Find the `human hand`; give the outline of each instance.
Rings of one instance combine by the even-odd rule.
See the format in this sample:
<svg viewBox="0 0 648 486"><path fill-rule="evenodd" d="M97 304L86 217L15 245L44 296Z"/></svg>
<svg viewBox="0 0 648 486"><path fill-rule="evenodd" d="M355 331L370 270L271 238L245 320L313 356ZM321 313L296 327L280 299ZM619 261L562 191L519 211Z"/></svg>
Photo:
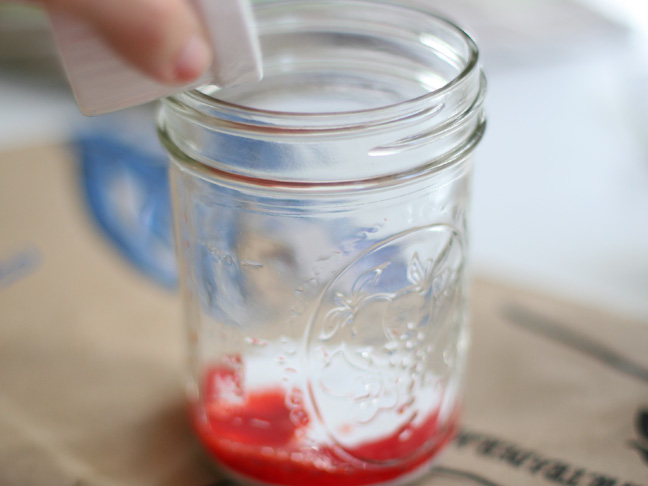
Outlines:
<svg viewBox="0 0 648 486"><path fill-rule="evenodd" d="M197 79L210 65L212 58L211 50L207 42L200 22L187 0L33 0L44 6L52 13L62 12L83 19L94 27L97 32L118 54L135 67L152 78L166 84L181 85Z"/></svg>

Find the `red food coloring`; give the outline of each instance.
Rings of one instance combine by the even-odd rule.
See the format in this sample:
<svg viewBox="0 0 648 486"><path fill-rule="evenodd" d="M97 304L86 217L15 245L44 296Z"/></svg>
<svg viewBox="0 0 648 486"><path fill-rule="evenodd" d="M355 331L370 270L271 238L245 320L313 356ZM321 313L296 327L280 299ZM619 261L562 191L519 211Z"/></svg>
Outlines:
<svg viewBox="0 0 648 486"><path fill-rule="evenodd" d="M396 459L405 459L409 457L414 457L418 451L425 446L428 441L437 435L438 423L438 413L433 413L428 416L424 422L415 426L410 422L402 427L392 435L378 440L363 444L355 448L353 453L355 457L360 457L372 461L388 461Z"/></svg>
<svg viewBox="0 0 648 486"><path fill-rule="evenodd" d="M432 413L423 422L415 424L411 421L393 434L343 451L332 445L315 446L304 439L310 419L303 405L303 396L300 390L292 389L288 392L279 387L250 391L243 390L243 367L239 357L229 357L226 364L207 370L203 391L203 402L193 404L192 408L194 425L198 435L214 459L234 472L261 482L291 486L359 486L386 482L412 472L429 462L450 439L454 432L455 416L449 421L450 425L440 426L438 413Z"/></svg>

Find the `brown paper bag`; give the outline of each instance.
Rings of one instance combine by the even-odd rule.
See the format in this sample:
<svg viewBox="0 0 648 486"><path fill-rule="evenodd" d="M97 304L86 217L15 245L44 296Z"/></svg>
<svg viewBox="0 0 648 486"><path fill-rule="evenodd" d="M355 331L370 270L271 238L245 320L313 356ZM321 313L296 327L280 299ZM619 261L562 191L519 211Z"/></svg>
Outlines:
<svg viewBox="0 0 648 486"><path fill-rule="evenodd" d="M178 296L155 286L125 263L98 233L80 201L75 163L66 148L52 147L0 154L0 434L0 485L7 486L211 486L227 484L203 455L188 426L183 395L184 340ZM420 486L470 485L495 486L644 486L648 485L648 325L480 279L473 288L473 341L462 426L457 440L443 453L435 469L416 483Z"/></svg>

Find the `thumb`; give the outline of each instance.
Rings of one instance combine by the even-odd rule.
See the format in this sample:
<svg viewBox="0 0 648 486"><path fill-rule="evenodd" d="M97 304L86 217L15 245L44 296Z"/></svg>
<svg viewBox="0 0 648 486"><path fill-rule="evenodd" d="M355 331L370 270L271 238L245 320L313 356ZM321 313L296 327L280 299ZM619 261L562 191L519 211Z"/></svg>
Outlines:
<svg viewBox="0 0 648 486"><path fill-rule="evenodd" d="M212 54L198 19L186 0L44 0L51 11L60 10L79 17L90 23L112 48L131 64L149 76L167 84L182 84L198 78L211 64Z"/></svg>

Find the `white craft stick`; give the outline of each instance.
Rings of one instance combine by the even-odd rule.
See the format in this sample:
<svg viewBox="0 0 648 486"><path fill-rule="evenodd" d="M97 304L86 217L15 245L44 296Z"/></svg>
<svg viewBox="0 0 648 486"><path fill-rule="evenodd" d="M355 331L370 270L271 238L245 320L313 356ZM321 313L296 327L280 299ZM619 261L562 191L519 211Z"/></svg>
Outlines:
<svg viewBox="0 0 648 486"><path fill-rule="evenodd" d="M57 13L50 16L54 34L67 76L81 111L87 115L98 115L138 105L205 84L212 83L222 87L259 81L262 76L261 53L251 6L249 0L192 0L192 4L201 19L208 34L214 56L210 70L197 80L185 86L170 86L154 81L131 66L114 52L87 23L63 13Z"/></svg>

